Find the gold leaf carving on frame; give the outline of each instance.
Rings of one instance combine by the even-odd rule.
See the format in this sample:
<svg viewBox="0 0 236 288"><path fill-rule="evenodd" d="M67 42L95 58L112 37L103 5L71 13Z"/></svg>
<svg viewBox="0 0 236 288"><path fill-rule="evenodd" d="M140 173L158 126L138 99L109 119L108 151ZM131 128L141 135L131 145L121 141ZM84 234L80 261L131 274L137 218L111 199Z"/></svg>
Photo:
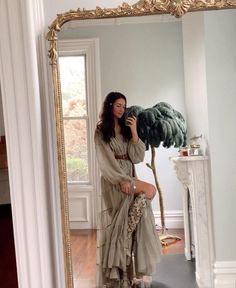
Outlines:
<svg viewBox="0 0 236 288"><path fill-rule="evenodd" d="M169 10L171 14L177 16L181 16L185 14L189 10L191 6L194 1L195 0L182 0L184 1L178 0L173 0L175 1L170 1L169 6Z"/></svg>
<svg viewBox="0 0 236 288"><path fill-rule="evenodd" d="M134 16L140 16L158 14L171 14L177 17L182 17L186 12L196 11L229 8L236 8L236 0L141 0L136 3L132 5L124 2L124 3L116 8L102 8L97 6L95 10L89 10L83 9L71 10L68 12L62 14L58 14L57 17L49 28L49 31L47 37L48 41L55 41L57 38L57 34L60 30L63 24L69 21L76 20L90 19L107 18L123 17Z"/></svg>

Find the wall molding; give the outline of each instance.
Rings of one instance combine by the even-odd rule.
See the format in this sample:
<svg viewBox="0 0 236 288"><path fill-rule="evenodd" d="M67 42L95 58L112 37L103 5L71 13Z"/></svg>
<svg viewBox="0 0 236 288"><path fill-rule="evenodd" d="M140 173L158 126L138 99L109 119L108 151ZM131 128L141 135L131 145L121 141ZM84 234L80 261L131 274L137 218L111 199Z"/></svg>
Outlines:
<svg viewBox="0 0 236 288"><path fill-rule="evenodd" d="M60 196L59 181L58 164L56 150L56 134L54 122L54 108L53 93L51 85L48 83L52 83L48 58L46 45L45 34L41 33L38 40L39 76L42 109L44 112L44 116L42 120L43 129L45 133L43 141L44 143L43 147L44 151L46 165L45 166L47 186L50 193L48 193L48 197L50 204L50 210L49 208L51 227L51 237L54 262L53 267L55 275L54 279L55 283L54 286L60 288L65 287L64 266L62 232Z"/></svg>
<svg viewBox="0 0 236 288"><path fill-rule="evenodd" d="M184 227L184 215L183 210L168 210L166 211L165 212L165 223L167 228L172 229L183 229ZM153 213L154 214L155 222L158 225L160 225L160 211L155 210Z"/></svg>
<svg viewBox="0 0 236 288"><path fill-rule="evenodd" d="M87 80L87 106L88 114L87 129L88 161L90 169L89 170L89 183L85 183L82 185L79 183L68 182L69 202L70 206L72 207L76 197L73 196L77 195L70 192L79 193L79 194L87 192L89 196L86 203L88 218L87 216L88 221L77 220L83 215L81 209L70 211L70 215L75 215L70 220L71 224L70 227L74 229L95 229L97 225L97 214L98 216L97 198L99 191L100 170L98 169L95 150L95 147L93 139L99 112L101 95L100 78L100 65L99 38L89 38L87 39L81 39L59 40L58 45L59 56L65 56L86 55L86 66ZM75 217L76 212L78 217Z"/></svg>
<svg viewBox="0 0 236 288"><path fill-rule="evenodd" d="M214 265L214 271L213 269L214 277L214 287L217 288L235 288L236 286L236 261L216 261Z"/></svg>
<svg viewBox="0 0 236 288"><path fill-rule="evenodd" d="M43 1L39 0L33 2L29 0L1 0L0 5L0 32L1 36L0 47L0 76L7 148L11 199L15 246L18 282L19 288L35 288L64 287L63 268L61 275L61 280L55 281L59 274L55 272L57 266L54 247L55 243L52 235L55 231L51 215L50 196L51 192L46 177L45 152L42 119L42 106L39 85L38 63L39 59L37 54L39 33L44 27L42 11L42 5Z"/></svg>

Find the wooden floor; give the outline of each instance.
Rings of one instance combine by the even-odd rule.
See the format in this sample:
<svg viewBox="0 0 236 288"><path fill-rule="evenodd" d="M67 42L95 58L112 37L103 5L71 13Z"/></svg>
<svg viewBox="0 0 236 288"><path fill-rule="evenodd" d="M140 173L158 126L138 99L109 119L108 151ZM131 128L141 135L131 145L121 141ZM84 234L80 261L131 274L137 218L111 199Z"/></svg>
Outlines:
<svg viewBox="0 0 236 288"><path fill-rule="evenodd" d="M73 270L74 284L74 288L95 288L96 278L96 234L95 230L72 230L71 233L72 255ZM0 240L0 288L18 288L17 281L16 265L14 243L11 210L10 205L0 205L0 230L4 233L1 233ZM169 233L174 234L183 238L181 240L162 248L163 254L184 254L184 230L169 230Z"/></svg>
<svg viewBox="0 0 236 288"><path fill-rule="evenodd" d="M72 256L72 260L74 283L74 288L96 288L96 234L96 230L71 230L71 240ZM162 251L163 254L184 254L184 229L172 229L167 232L181 237L181 241L176 241L170 240L169 246L163 246Z"/></svg>

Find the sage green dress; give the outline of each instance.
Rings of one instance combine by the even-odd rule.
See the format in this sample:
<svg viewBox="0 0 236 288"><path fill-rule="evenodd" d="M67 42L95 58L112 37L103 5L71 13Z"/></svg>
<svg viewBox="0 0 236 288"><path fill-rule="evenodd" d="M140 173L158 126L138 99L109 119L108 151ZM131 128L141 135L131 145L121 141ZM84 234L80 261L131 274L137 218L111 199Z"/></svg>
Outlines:
<svg viewBox="0 0 236 288"><path fill-rule="evenodd" d="M160 247L160 242L155 227L155 223L150 201L146 197L147 206L143 212L140 220L136 227L131 239L127 237L129 210L132 206L135 198L134 195L128 195L122 192L120 188L120 183L124 181L129 181L132 187L135 176L134 165L143 161L145 153L145 145L140 139L136 142L131 141L124 141L122 135L117 136L112 138L109 144L103 141L101 133L97 130L95 132L95 142L96 154L101 173L101 194L98 200L99 214L98 221L97 244L97 288L108 287L118 288L122 287L120 276L124 272L128 272L132 271L130 277L140 277L143 275L151 275L156 269L157 262L159 262L161 252ZM124 155L128 155L130 160L116 159L114 155Z"/></svg>

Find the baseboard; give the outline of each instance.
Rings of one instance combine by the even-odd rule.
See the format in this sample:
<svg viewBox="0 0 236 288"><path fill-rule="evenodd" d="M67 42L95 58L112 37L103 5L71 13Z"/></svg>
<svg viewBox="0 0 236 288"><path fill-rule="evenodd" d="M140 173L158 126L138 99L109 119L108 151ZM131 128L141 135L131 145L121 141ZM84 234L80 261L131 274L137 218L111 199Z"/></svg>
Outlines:
<svg viewBox="0 0 236 288"><path fill-rule="evenodd" d="M70 221L70 229L73 230L90 229L94 229L91 225L91 223L84 222L80 221Z"/></svg>
<svg viewBox="0 0 236 288"><path fill-rule="evenodd" d="M184 218L183 211L181 210L168 210L170 211L165 211L165 222L166 228L173 229L183 229L184 227ZM160 220L160 211L153 211L155 220L155 223L160 226L161 221Z"/></svg>
<svg viewBox="0 0 236 288"><path fill-rule="evenodd" d="M236 288L236 261L216 261L214 265L214 288Z"/></svg>
<svg viewBox="0 0 236 288"><path fill-rule="evenodd" d="M165 211L165 222L166 228L171 229L184 229L184 218L183 211L181 210L168 210L170 211ZM88 222L83 223L80 221L71 221L70 224L70 228L73 229L92 229L91 224L90 226ZM153 211L155 222L159 227L161 222L160 219L160 212L158 211Z"/></svg>

